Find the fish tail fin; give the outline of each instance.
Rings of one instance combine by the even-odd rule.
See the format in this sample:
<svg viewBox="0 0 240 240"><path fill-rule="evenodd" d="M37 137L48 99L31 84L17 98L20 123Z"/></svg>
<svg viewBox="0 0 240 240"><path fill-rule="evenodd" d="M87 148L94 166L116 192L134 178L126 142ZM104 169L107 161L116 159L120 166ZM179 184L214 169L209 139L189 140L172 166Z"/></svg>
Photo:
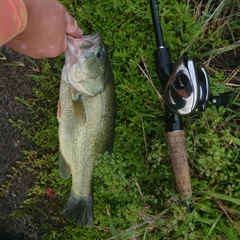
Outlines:
<svg viewBox="0 0 240 240"><path fill-rule="evenodd" d="M82 226L87 228L91 228L93 225L94 220L93 207L93 197L92 195L88 197L82 197L79 199L70 194L68 200L63 210L63 216L66 218L71 219L76 221Z"/></svg>

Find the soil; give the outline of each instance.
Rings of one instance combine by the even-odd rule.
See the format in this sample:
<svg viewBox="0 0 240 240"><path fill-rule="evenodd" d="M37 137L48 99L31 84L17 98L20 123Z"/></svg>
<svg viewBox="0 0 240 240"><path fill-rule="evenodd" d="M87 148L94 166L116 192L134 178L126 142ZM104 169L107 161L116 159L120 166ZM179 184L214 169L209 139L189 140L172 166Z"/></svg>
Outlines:
<svg viewBox="0 0 240 240"><path fill-rule="evenodd" d="M9 175L13 175L14 171L12 167L18 168L17 161L25 162L26 160L21 152L24 149L30 149L33 147L31 143L9 122L9 119L15 120L20 119L27 120L31 118L25 106L21 102L14 100L15 96L26 98L33 98L32 90L31 90L34 85L34 81L25 75L27 73L31 70L30 67L32 65L28 59L22 55L18 54L5 46L2 47L0 47L0 83L1 81L0 90L0 159L1 163L0 172L0 187L7 182L10 182L5 180L12 179L6 176ZM27 163L21 169L21 174L17 174L13 181L10 181L11 185L4 191L0 189L0 216L5 216L18 209L20 205L26 198L26 194L33 184L35 179L27 170ZM34 226L32 216L25 216L12 220L4 220L0 218L0 232L20 236L24 239L37 239L38 229ZM15 67L6 64L17 64L14 62L18 62L18 65L24 65ZM9 239L5 237L0 236L0 239Z"/></svg>

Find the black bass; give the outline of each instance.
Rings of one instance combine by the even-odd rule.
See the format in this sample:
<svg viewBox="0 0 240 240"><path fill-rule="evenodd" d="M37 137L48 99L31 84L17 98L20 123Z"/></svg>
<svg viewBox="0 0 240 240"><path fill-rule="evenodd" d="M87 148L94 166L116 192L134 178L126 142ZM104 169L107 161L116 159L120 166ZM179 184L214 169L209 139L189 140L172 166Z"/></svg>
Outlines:
<svg viewBox="0 0 240 240"><path fill-rule="evenodd" d="M105 46L99 34L83 36L81 39L75 39L69 36L67 41L68 47L65 56L65 63L62 72L58 108L58 117L59 127L58 131L59 137L59 170L61 177L67 179L72 173L72 186L68 200L63 211L63 215L67 218L75 220L81 225L88 228L92 226L94 221L93 206L93 179L94 163L97 159L99 154L103 154L106 151L111 152L113 148L114 129L116 108L115 103L115 96L113 75L111 69Z"/></svg>

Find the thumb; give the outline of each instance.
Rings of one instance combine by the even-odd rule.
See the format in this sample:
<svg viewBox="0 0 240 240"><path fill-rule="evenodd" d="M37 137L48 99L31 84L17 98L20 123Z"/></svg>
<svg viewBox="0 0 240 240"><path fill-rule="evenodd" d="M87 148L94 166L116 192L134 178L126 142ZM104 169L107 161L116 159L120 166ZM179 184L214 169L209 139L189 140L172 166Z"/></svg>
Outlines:
<svg viewBox="0 0 240 240"><path fill-rule="evenodd" d="M65 13L66 23L67 21L66 29L66 33L74 38L81 38L83 36L83 32L82 31L78 26L77 21L67 12Z"/></svg>

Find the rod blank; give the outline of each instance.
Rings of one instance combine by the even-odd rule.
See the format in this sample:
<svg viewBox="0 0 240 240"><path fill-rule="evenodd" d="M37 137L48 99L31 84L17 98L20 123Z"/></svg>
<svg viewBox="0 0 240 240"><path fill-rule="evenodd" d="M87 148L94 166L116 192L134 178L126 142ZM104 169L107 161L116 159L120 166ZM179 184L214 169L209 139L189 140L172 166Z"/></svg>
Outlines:
<svg viewBox="0 0 240 240"><path fill-rule="evenodd" d="M162 32L161 25L159 19L158 11L157 6L157 2L154 0L150 0L150 5L152 14L152 18L154 27L156 42L158 48L160 48L164 47L164 42Z"/></svg>

